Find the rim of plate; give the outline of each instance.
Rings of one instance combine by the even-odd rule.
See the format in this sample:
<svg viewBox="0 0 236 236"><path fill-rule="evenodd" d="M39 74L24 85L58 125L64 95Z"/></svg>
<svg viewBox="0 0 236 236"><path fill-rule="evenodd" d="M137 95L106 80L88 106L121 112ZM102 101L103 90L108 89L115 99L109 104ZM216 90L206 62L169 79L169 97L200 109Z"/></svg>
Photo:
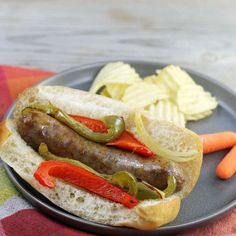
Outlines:
<svg viewBox="0 0 236 236"><path fill-rule="evenodd" d="M140 231L135 229L130 228L118 227L101 224L86 220L78 216L72 214L63 210L57 209L53 206L49 205L42 200L35 197L33 193L29 193L25 188L21 186L14 174L21 179L21 177L9 166L3 161L3 165L9 175L13 181L17 186L27 197L32 199L39 204L47 208L63 217L67 217L77 221L83 222L83 223L98 227L101 227L112 230L124 229L131 232ZM141 65L150 64L155 65L162 68L170 64L163 63L147 60L128 60L113 59L108 61L106 60L93 63L88 63L77 66L64 70L37 83L33 87L49 82L73 72L81 70L93 68L99 66L103 66L108 63L120 61L131 64L143 64ZM217 218L233 209L236 205L236 199L235 199L220 209L214 212L203 217L200 217L190 222L172 226L167 225L148 232L156 231L157 232L172 232L180 230L186 230L203 224ZM213 83L222 88L232 95L236 98L236 92L232 89L224 84L208 76L185 67L180 67L185 70L189 73L196 76L200 77ZM3 119L5 119L10 117L15 107L15 101L8 110Z"/></svg>

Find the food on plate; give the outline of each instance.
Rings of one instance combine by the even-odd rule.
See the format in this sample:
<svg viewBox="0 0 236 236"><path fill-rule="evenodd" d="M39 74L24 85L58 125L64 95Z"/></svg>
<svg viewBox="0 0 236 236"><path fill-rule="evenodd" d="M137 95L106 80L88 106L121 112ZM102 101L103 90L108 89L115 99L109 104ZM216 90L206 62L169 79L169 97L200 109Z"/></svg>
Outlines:
<svg viewBox="0 0 236 236"><path fill-rule="evenodd" d="M216 169L216 174L219 178L224 179L228 179L234 175L236 171L236 146L234 146L229 152L218 165Z"/></svg>
<svg viewBox="0 0 236 236"><path fill-rule="evenodd" d="M1 125L0 146L0 157L19 174L25 181L55 204L67 211L82 218L99 223L116 226L126 226L141 229L153 229L174 220L180 209L181 200L191 192L199 176L202 160L202 146L199 136L189 130L177 126L170 122L153 119L121 102L108 98L83 91L57 86L40 86L28 89L20 95L16 103L13 119L4 121ZM133 73L133 79L137 77L134 71L125 66L123 75Z"/></svg>
<svg viewBox="0 0 236 236"><path fill-rule="evenodd" d="M51 176L59 178L74 185L82 188L105 198L111 200L115 202L120 203L129 208L133 207L138 204L138 199L137 199L121 189L115 186L104 178L99 176L84 168L64 161L56 161L51 160L42 162L34 174L34 177L44 186L51 188L55 188L55 180Z"/></svg>
<svg viewBox="0 0 236 236"><path fill-rule="evenodd" d="M127 86L136 82L138 82L142 81L140 77L134 69L128 64L126 64L122 62L119 62L115 63L110 63L105 66L102 71L99 72L94 81L94 85L91 89L91 92L96 92L103 88L106 85L119 85L124 87L125 85ZM108 89L112 90L112 89L120 91L120 87L116 86L111 86L107 88L107 92L109 93Z"/></svg>
<svg viewBox="0 0 236 236"><path fill-rule="evenodd" d="M177 66L171 65L167 66L161 70L157 70L157 74L147 76L142 80L141 78L130 65L122 62L113 62L106 65L99 71L90 89L90 93L97 93L110 98L122 101L131 107L144 112L154 118L167 120L173 122L178 125L184 127L187 121L196 121L211 115L213 110L217 107L218 104L215 97L214 97L201 86L196 84L189 74ZM153 112L154 108L156 108L157 112Z"/></svg>
<svg viewBox="0 0 236 236"><path fill-rule="evenodd" d="M160 79L172 93L174 93L178 92L178 88L179 90L183 85L190 84L195 84L194 80L183 70L180 67L172 65L169 65L158 72L158 78L160 78Z"/></svg>
<svg viewBox="0 0 236 236"><path fill-rule="evenodd" d="M161 120L165 120L172 121L182 127L185 127L186 121L186 120L183 113L179 111L178 107L172 102L168 100L162 100L156 104L152 104L147 108L148 114L151 117Z"/></svg>
<svg viewBox="0 0 236 236"><path fill-rule="evenodd" d="M103 91L107 91L107 94L103 96L111 97L117 100L120 100L123 96L126 89L129 85L127 84L108 84L106 87L106 89L103 89L102 93L100 94L103 95Z"/></svg>
<svg viewBox="0 0 236 236"><path fill-rule="evenodd" d="M228 132L221 132L209 134L201 134L200 137L203 144L203 153L205 154L233 147L235 144L236 146L236 133L227 131Z"/></svg>
<svg viewBox="0 0 236 236"><path fill-rule="evenodd" d="M236 147L235 149L236 143L236 134L235 132L231 132L227 131L229 132L221 132L209 134L204 134L200 135L201 140L203 145L203 153L206 154L217 151L229 148L232 148L229 152L218 165L216 169L216 174L219 178L224 179L228 179L233 176L236 171Z"/></svg>
<svg viewBox="0 0 236 236"><path fill-rule="evenodd" d="M201 117L204 117L211 114L210 112L217 107L217 102L215 98L211 96L210 92L205 92L203 88L203 87L200 86L195 84L184 84L186 85L182 85L178 91L176 97L177 95L176 101L178 106L180 110L185 116L187 120L194 120L198 115L202 115L204 114L205 115Z"/></svg>
<svg viewBox="0 0 236 236"><path fill-rule="evenodd" d="M126 90L125 88L124 94L121 100L129 106L135 108L142 108L154 103L158 100L167 99L169 96L167 92L165 91L160 90L158 86L149 84L144 82L140 82L129 86Z"/></svg>

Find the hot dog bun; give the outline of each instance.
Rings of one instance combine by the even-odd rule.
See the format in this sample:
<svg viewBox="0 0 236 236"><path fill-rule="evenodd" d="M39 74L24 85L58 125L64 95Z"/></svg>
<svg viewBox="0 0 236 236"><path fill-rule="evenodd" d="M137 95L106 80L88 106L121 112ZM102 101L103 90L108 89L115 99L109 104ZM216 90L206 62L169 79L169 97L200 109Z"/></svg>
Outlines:
<svg viewBox="0 0 236 236"><path fill-rule="evenodd" d="M182 190L171 196L162 200L146 200L141 202L135 207L131 209L126 208L120 204L112 202L79 188L58 180L54 189L49 189L42 186L34 179L33 175L39 165L43 160L39 154L26 144L17 131L15 122L19 117L22 109L37 102L47 103L50 102L61 109L68 113L77 114L99 119L106 115L120 115L124 117L127 129L131 131L135 134L135 127L133 119L135 112L121 102L115 101L108 98L82 91L58 86L40 86L28 89L20 95L17 102L13 120L8 120L1 124L0 141L0 157L9 165L25 180L32 186L54 203L67 211L86 219L99 223L118 226L127 226L139 229L153 229L174 220L179 211L181 199L189 194L196 183L199 176L202 160L202 147L199 137L194 133L186 129L178 127L171 123L164 121L157 121L146 118L147 126L150 132L157 138L163 139L163 143L170 148L174 150L187 150L191 147L197 150L196 159L192 161L183 163L178 163L178 166L184 175L185 181Z"/></svg>

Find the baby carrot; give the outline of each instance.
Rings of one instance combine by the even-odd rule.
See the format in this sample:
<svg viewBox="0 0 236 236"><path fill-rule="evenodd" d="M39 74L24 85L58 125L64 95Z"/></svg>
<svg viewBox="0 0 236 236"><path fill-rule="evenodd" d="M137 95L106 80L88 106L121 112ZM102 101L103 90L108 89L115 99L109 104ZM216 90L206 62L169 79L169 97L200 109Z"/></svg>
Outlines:
<svg viewBox="0 0 236 236"><path fill-rule="evenodd" d="M236 144L231 150L218 165L216 169L216 174L219 178L223 179L227 179L234 175L234 174L236 171Z"/></svg>
<svg viewBox="0 0 236 236"><path fill-rule="evenodd" d="M220 132L218 133L206 134L200 135L203 145L203 152L204 154L232 147L235 145L236 145L236 133L232 132Z"/></svg>

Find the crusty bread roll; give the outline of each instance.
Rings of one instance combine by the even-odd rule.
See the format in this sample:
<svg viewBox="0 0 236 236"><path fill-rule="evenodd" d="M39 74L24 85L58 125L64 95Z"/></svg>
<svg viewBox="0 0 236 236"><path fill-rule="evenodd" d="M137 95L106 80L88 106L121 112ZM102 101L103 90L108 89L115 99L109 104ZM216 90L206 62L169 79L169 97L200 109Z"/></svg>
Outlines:
<svg viewBox="0 0 236 236"><path fill-rule="evenodd" d="M162 140L162 144L173 150L185 151L191 149L197 150L196 159L185 163L177 163L177 167L182 171L184 178L184 183L183 187L180 191L169 197L162 200L145 200L140 202L136 207L129 209L120 204L109 201L94 194L59 180L56 181L56 187L52 189L47 188L39 184L33 175L39 165L43 160L41 156L25 143L17 131L15 122L18 118L23 108L35 103L46 103L50 102L64 111L71 114L78 114L94 118L99 119L107 115L119 115L124 117L126 128L136 134L134 122L134 116L135 112L122 103L108 98L82 91L58 86L40 86L28 89L20 95L17 101L13 120L7 120L0 125L0 157L10 166L27 182L55 204L67 211L86 219L92 221L99 223L117 226L127 226L139 229L153 229L174 220L178 213L180 208L181 199L189 194L193 188L199 176L202 160L202 147L199 137L194 133L186 129L178 127L169 122L153 120L147 117L145 119L146 125L150 133L155 137Z"/></svg>

